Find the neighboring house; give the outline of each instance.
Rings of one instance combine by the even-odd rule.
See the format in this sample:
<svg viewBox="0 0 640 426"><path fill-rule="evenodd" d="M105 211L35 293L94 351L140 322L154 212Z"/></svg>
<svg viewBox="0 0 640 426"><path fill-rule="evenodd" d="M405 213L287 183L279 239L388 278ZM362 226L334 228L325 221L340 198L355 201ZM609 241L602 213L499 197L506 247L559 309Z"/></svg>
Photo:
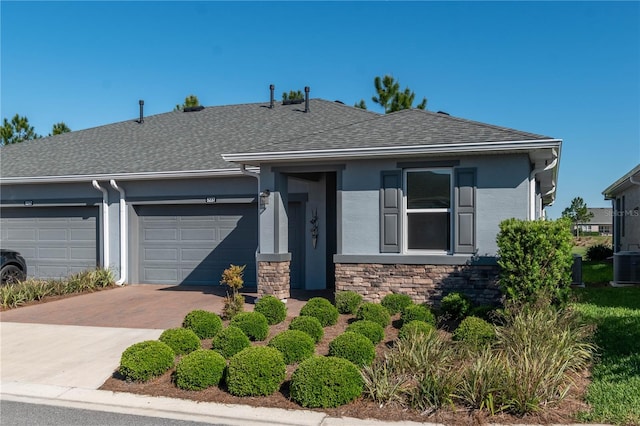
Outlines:
<svg viewBox="0 0 640 426"><path fill-rule="evenodd" d="M593 233L597 233L604 236L612 236L613 218L613 208L587 208L588 212L592 213L592 217L587 221L583 223L578 223L576 226L580 228L580 233L588 232Z"/></svg>
<svg viewBox="0 0 640 426"><path fill-rule="evenodd" d="M496 237L501 221L508 218L533 219L544 217L544 208L554 200L562 140L421 110L409 110L383 115L325 100L307 98L303 103L284 105L273 102L273 88L270 102L213 107L187 112L176 111L147 117L131 120L0 148L0 177L2 245L22 251L27 259L31 276L58 277L96 264L113 268L121 283L218 285L222 270L230 264L246 264L245 286L257 287L258 293L288 298L292 289L357 290L368 300L378 300L389 292L404 292L418 301L438 301L443 294L460 290L485 303L497 297Z"/></svg>
<svg viewBox="0 0 640 426"><path fill-rule="evenodd" d="M613 244L614 252L627 251L640 251L640 164L634 168L604 190L603 194L606 200L611 200L613 207Z"/></svg>

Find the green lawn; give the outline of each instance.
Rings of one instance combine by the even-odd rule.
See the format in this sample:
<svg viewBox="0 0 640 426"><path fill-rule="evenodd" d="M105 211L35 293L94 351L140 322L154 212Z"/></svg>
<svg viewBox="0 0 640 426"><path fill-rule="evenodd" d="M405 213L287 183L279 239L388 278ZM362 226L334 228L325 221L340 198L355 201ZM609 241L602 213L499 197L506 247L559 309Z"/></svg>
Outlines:
<svg viewBox="0 0 640 426"><path fill-rule="evenodd" d="M592 370L592 382L587 391L586 399L592 410L580 414L580 420L587 422L603 422L619 424L640 424L640 287L614 288L610 287L592 288L587 287L573 290L578 300L574 305L587 321L596 324L596 343L599 347L599 355Z"/></svg>
<svg viewBox="0 0 640 426"><path fill-rule="evenodd" d="M611 262L601 261L597 262L587 261L582 261L582 279L585 284L604 283L608 283L613 280L613 265Z"/></svg>

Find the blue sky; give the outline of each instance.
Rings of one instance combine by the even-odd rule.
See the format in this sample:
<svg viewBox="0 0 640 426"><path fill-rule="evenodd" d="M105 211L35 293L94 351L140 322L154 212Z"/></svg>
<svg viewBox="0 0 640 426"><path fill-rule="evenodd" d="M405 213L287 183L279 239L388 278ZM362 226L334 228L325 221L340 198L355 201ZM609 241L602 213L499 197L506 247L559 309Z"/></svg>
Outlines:
<svg viewBox="0 0 640 426"><path fill-rule="evenodd" d="M610 206L600 192L640 162L640 2L167 2L134 1L124 2L16 2L2 0L1 5L1 117L10 119L15 113L26 116L39 134L49 134L54 123L64 121L73 131L138 117L138 99L144 99L146 115L169 111L191 93L207 106L267 101L269 84L276 84L276 94L311 86L311 96L350 104L365 99L370 110L379 110L372 102L374 76L390 74L414 91L418 100L427 97L429 110L563 139L557 200L547 213L557 218L573 197L580 196L592 207Z"/></svg>

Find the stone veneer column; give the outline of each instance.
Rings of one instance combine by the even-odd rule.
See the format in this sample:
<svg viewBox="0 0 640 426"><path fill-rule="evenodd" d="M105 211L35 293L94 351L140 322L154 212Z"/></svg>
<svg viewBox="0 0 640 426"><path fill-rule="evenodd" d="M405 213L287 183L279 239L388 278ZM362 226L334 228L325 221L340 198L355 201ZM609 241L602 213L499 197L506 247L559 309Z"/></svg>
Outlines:
<svg viewBox="0 0 640 426"><path fill-rule="evenodd" d="M258 261L258 277L257 290L258 298L268 295L272 295L281 300L287 300L290 296L290 261Z"/></svg>

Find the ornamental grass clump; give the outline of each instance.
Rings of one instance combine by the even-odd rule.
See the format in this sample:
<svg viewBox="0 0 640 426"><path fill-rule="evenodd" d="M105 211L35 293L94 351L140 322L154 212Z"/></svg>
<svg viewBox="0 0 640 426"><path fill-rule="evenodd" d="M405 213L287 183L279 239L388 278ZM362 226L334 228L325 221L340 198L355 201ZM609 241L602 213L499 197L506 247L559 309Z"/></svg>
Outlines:
<svg viewBox="0 0 640 426"><path fill-rule="evenodd" d="M315 350L315 342L310 336L302 331L296 330L286 330L274 336L267 345L276 349L283 353L285 363L288 365L299 362L312 356Z"/></svg>
<svg viewBox="0 0 640 426"><path fill-rule="evenodd" d="M388 326L391 322L391 317L388 310L380 304L375 303L371 302L366 302L361 305L358 310L356 316L357 320L367 320L372 321L377 323L384 328Z"/></svg>
<svg viewBox="0 0 640 426"><path fill-rule="evenodd" d="M286 370L286 365L282 353L278 350L274 348L265 346L251 346L234 355L229 361L227 372L227 386L230 393L236 396L267 396L272 394L278 390L285 378Z"/></svg>
<svg viewBox="0 0 640 426"><path fill-rule="evenodd" d="M212 347L211 349L221 354L224 358L228 359L237 353L251 345L250 339L244 333L240 328L233 326L228 326L219 332L212 340Z"/></svg>
<svg viewBox="0 0 640 426"><path fill-rule="evenodd" d="M405 294L395 293L385 295L380 304L387 309L391 315L394 315L401 312L407 306L413 303L411 297Z"/></svg>
<svg viewBox="0 0 640 426"><path fill-rule="evenodd" d="M166 344L157 340L150 340L137 343L128 347L122 354L118 371L126 381L146 382L154 377L160 376L174 366L175 354L171 348Z"/></svg>
<svg viewBox="0 0 640 426"><path fill-rule="evenodd" d="M468 316L460 322L458 326L454 331L452 337L453 340L462 342L476 348L490 343L495 340L496 333L493 325L482 319L472 316Z"/></svg>
<svg viewBox="0 0 640 426"><path fill-rule="evenodd" d="M358 333L363 335L366 337L375 345L382 341L385 335L384 332L384 328L379 324L375 322L368 320L360 320L352 323L347 327L345 331Z"/></svg>
<svg viewBox="0 0 640 426"><path fill-rule="evenodd" d="M375 348L372 342L364 335L352 332L344 332L329 343L329 355L346 359L358 366L370 365L375 357Z"/></svg>
<svg viewBox="0 0 640 426"><path fill-rule="evenodd" d="M299 330L304 332L312 338L316 344L323 338L324 334L324 330L321 323L316 317L310 316L300 316L293 319L290 324L289 327L290 330Z"/></svg>
<svg viewBox="0 0 640 426"><path fill-rule="evenodd" d="M350 314L352 315L356 313L359 306L362 302L363 298L360 294L353 291L338 291L335 295L335 305L338 310L340 314Z"/></svg>
<svg viewBox="0 0 640 426"><path fill-rule="evenodd" d="M404 308L401 315L401 319L403 324L416 320L422 321L435 326L436 322L435 316L429 307L425 305L412 304Z"/></svg>
<svg viewBox="0 0 640 426"><path fill-rule="evenodd" d="M249 339L255 341L261 341L265 340L269 332L269 325L265 316L258 312L241 312L232 318L229 324L231 326L239 327Z"/></svg>
<svg viewBox="0 0 640 426"><path fill-rule="evenodd" d="M343 358L314 356L302 362L292 375L290 389L291 399L302 406L308 408L328 408L341 406L354 400L362 394L363 388L363 379L358 368L351 362Z"/></svg>
<svg viewBox="0 0 640 426"><path fill-rule="evenodd" d="M187 390L200 390L219 385L223 377L226 366L226 362L222 355L214 351L203 349L199 349L188 354L181 358L176 367L175 376L175 382L177 387Z"/></svg>
<svg viewBox="0 0 640 426"><path fill-rule="evenodd" d="M336 324L339 316L338 310L328 299L320 297L313 297L303 306L300 312L300 316L311 316L318 319L323 327L331 326Z"/></svg>
<svg viewBox="0 0 640 426"><path fill-rule="evenodd" d="M170 346L176 355L184 355L201 348L201 342L199 337L191 329L183 328L174 328L165 330L158 339Z"/></svg>
<svg viewBox="0 0 640 426"><path fill-rule="evenodd" d="M188 313L185 317L182 324L184 328L190 329L201 339L206 339L214 337L222 328L222 319L215 313L203 310L195 310Z"/></svg>
<svg viewBox="0 0 640 426"><path fill-rule="evenodd" d="M286 304L274 296L272 295L268 295L259 299L256 303L254 308L254 312L259 312L265 316L269 325L272 325L280 323L286 319L287 311Z"/></svg>
<svg viewBox="0 0 640 426"><path fill-rule="evenodd" d="M423 321L417 320L413 320L403 324L398 333L398 338L403 339L407 338L415 334L427 334L432 332L436 328L431 324Z"/></svg>

